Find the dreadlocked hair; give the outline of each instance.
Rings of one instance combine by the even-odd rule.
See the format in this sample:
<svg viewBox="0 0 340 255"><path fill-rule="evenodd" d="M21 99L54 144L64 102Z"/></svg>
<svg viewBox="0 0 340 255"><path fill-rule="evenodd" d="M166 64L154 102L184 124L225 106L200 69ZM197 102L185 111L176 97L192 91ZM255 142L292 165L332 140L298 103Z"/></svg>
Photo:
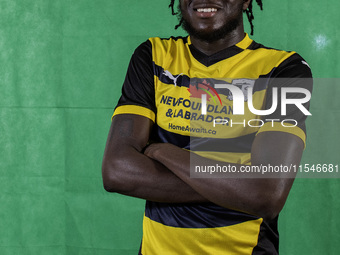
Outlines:
<svg viewBox="0 0 340 255"><path fill-rule="evenodd" d="M172 11L172 15L176 15L179 14L174 11L174 6L175 0L171 0L169 7L169 9L170 7Z"/></svg>
<svg viewBox="0 0 340 255"><path fill-rule="evenodd" d="M176 16L177 14L178 16L178 12L175 12L174 8L175 0L171 0L169 7L170 9L171 7L172 15ZM183 22L183 18L181 18L179 22L175 27L175 31L176 30L181 26Z"/></svg>
<svg viewBox="0 0 340 255"><path fill-rule="evenodd" d="M253 35L254 33L254 27L253 22L254 18L253 11L253 0L251 0L251 1L248 7L245 11L246 14L249 22L250 24L251 29L251 33L249 34ZM174 8L175 0L171 0L170 3L169 8L171 8L172 14L173 15L175 16L178 15L178 12L175 12L175 6ZM259 6L262 11L263 9L263 5L262 0L256 0L257 5ZM176 30L181 26L183 22L183 18L181 18L179 22L180 23L175 26L175 30Z"/></svg>
<svg viewBox="0 0 340 255"><path fill-rule="evenodd" d="M253 35L254 33L254 27L253 22L254 18L253 11L253 0L251 0L251 1L248 7L245 11L246 14L251 27L251 33L249 34ZM263 10L263 5L262 0L256 0L257 3L261 10Z"/></svg>

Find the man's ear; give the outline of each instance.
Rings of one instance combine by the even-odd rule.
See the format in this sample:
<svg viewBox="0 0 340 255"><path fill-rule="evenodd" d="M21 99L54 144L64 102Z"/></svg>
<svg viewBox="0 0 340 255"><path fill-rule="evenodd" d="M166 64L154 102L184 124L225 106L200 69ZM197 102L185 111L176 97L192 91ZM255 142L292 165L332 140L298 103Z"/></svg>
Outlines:
<svg viewBox="0 0 340 255"><path fill-rule="evenodd" d="M243 0L243 11L244 11L249 7L250 3L252 0Z"/></svg>

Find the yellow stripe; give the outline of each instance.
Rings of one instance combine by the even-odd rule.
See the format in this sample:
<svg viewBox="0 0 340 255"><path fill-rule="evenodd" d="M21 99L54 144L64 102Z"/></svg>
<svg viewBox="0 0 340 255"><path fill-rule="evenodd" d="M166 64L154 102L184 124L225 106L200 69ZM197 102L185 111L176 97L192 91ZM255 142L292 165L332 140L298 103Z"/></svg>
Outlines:
<svg viewBox="0 0 340 255"><path fill-rule="evenodd" d="M154 122L155 122L155 113L151 110L147 108L139 106L133 105L124 105L116 108L112 117L112 118L117 115L120 114L134 114L143 116L148 118Z"/></svg>
<svg viewBox="0 0 340 255"><path fill-rule="evenodd" d="M187 38L187 44L190 45L191 45L191 37L189 35Z"/></svg>
<svg viewBox="0 0 340 255"><path fill-rule="evenodd" d="M249 38L248 34L246 32L244 39L235 45L238 47L242 49L244 49L248 48L253 41L253 40Z"/></svg>
<svg viewBox="0 0 340 255"><path fill-rule="evenodd" d="M304 131L300 128L291 124L287 123L284 125L289 127L285 127L279 122L267 122L260 128L257 134L263 132L272 131L276 131L289 133L297 136L304 142L304 146L306 146L306 135Z"/></svg>
<svg viewBox="0 0 340 255"><path fill-rule="evenodd" d="M245 37L240 42L235 45L238 47L244 49L248 48L253 41L254 40L250 39L248 34L246 33L245 32ZM189 46L191 44L191 40L190 35L187 40Z"/></svg>
<svg viewBox="0 0 340 255"><path fill-rule="evenodd" d="M257 245L260 226L263 220L261 219L253 220L230 226L213 228L188 228L170 227L154 221L145 216L144 215L143 228L142 255L168 255L172 254L190 255L194 254L205 255L251 255L254 247Z"/></svg>
<svg viewBox="0 0 340 255"><path fill-rule="evenodd" d="M214 160L231 163L237 164L241 164L250 165L251 163L251 153L244 153L228 152L224 152L206 151L196 151L192 152L200 156ZM190 163L195 163L194 161Z"/></svg>
<svg viewBox="0 0 340 255"><path fill-rule="evenodd" d="M178 74L182 73L190 77L203 78L211 77L224 79L228 76L230 79L239 78L256 79L263 74L267 74L275 67L276 67L296 52L288 52L271 49L261 48L254 50L248 50L247 47L253 42L247 34L244 39L236 45L240 48L245 49L244 51L233 57L225 59L207 68L195 58L193 57L189 48L191 42L190 35L188 38L188 43L186 44L181 40L153 38L149 39L152 44L153 62L173 74ZM165 60L170 56L171 61ZM249 63L256 63L256 65L252 65ZM156 89L158 89L158 84L156 83ZM179 58L173 56L175 56L182 56ZM228 68L224 68L224 66L228 66ZM248 61L241 61L245 59Z"/></svg>

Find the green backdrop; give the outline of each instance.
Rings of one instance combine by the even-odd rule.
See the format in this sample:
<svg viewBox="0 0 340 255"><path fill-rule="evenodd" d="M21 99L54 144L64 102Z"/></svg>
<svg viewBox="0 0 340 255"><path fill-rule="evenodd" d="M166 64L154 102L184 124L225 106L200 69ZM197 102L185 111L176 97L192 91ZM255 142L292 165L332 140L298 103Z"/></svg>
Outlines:
<svg viewBox="0 0 340 255"><path fill-rule="evenodd" d="M169 1L125 0L0 0L0 212L0 255L78 254L123 255L136 254L141 240L141 227L144 205L142 200L106 193L102 187L101 174L101 162L112 113L119 96L129 59L135 48L149 37L154 36L167 37L171 35L183 35L183 31L173 31L178 20L171 16L168 7ZM298 51L311 65L315 78L339 78L339 1L295 0L265 0L263 13L255 6L255 40L272 47ZM338 254L340 247L340 220L339 179L297 179L280 218L279 226L281 233L280 249L282 254L299 255L324 254ZM337 133L340 124L339 109L340 86L330 82L327 86L315 85L312 101L312 116L308 121L308 143L302 162L311 164L322 163L339 164L340 139Z"/></svg>

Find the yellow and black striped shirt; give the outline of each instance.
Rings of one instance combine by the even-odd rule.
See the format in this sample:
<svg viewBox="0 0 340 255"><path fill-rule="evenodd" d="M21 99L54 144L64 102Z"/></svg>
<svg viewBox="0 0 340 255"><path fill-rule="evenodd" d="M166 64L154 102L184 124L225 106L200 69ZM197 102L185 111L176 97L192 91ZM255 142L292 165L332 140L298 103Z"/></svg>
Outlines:
<svg viewBox="0 0 340 255"><path fill-rule="evenodd" d="M265 119L276 119L275 123L265 120L262 126L229 125L231 120L235 123L264 118L253 114L246 106L244 115L233 115L233 100L229 90L214 88L215 84L223 83L234 84L242 90L252 86L254 109L269 109L272 104L272 87L302 86L311 91L312 87L311 82L305 82L301 85L296 82L296 78L311 78L311 71L306 62L296 53L267 48L255 42L245 35L244 39L237 44L211 56L207 56L198 50L191 44L190 37L181 37L165 39L151 38L137 48L131 60L123 87L121 97L113 114L137 114L151 119L155 123L152 139L159 142L171 143L206 157L232 163L251 164L250 152L253 140L258 132L277 131L288 132L300 137L305 143L305 115L298 109L290 106L284 119L296 119L298 124L284 129L280 123L283 118L280 111L280 107ZM170 204L147 201L143 226L142 254L150 255L182 254L233 254L237 255L264 254L278 254L278 242L277 219L269 222L255 216L221 207L211 203L203 204ZM207 103L206 114L202 114L201 94L207 94ZM212 127L213 119L229 120L226 124ZM283 78L275 83L268 80L273 78ZM292 99L300 95L290 95ZM307 102L304 107L310 107ZM245 106L247 100L245 95ZM194 138L205 138L200 140Z"/></svg>

